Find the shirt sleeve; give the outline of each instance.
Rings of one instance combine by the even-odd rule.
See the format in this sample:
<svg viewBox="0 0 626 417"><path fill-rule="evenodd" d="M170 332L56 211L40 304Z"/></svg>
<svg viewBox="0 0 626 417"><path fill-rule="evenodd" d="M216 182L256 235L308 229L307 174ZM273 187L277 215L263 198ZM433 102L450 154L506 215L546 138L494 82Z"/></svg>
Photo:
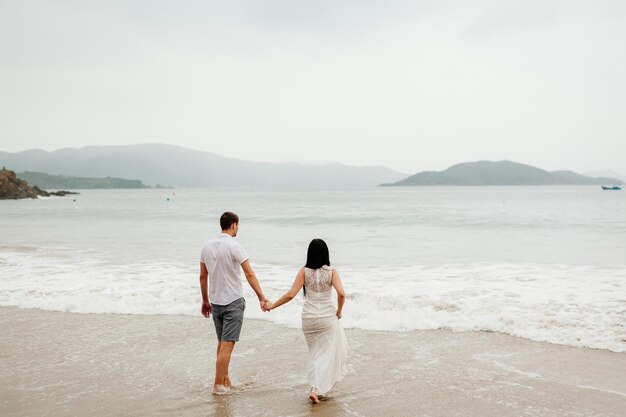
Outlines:
<svg viewBox="0 0 626 417"><path fill-rule="evenodd" d="M233 257L236 263L240 265L249 258L245 250L242 245L236 242L234 243L236 243L233 247Z"/></svg>

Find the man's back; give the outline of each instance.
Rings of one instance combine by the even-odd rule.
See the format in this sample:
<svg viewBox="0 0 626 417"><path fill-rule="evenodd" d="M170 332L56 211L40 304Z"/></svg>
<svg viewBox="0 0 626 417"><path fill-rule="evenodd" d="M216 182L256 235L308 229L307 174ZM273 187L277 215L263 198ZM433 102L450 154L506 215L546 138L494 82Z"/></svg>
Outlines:
<svg viewBox="0 0 626 417"><path fill-rule="evenodd" d="M224 212L220 218L220 224L222 232L217 238L206 242L201 252L199 281L202 298L201 314L207 318L212 315L218 342L215 379L213 389L213 393L219 394L227 392L232 386L232 382L229 377L229 367L231 355L235 345L238 341L243 323L246 302L243 293L241 278L241 269L245 272L246 279L257 296L262 310L267 311L268 300L264 295L254 272L251 267L246 253L242 246L233 239L237 234L239 227L239 218L234 212Z"/></svg>
<svg viewBox="0 0 626 417"><path fill-rule="evenodd" d="M225 233L221 233L217 238L207 241L202 249L201 260L206 266L209 277L209 297L212 303L218 305L227 305L243 296L243 290L240 273L241 269L241 264L248 259L248 257L243 247L229 235Z"/></svg>

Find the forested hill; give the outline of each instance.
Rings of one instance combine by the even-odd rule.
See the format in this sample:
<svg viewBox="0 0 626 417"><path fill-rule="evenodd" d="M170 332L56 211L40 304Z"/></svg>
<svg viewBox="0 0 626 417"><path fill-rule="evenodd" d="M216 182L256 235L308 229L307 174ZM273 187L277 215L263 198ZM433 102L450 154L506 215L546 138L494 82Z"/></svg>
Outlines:
<svg viewBox="0 0 626 417"><path fill-rule="evenodd" d="M43 189L126 189L149 188L141 181L110 177L100 178L78 177L74 176L54 175L38 172L25 171L17 174L17 176L31 184Z"/></svg>
<svg viewBox="0 0 626 417"><path fill-rule="evenodd" d="M503 161L484 161L461 163L450 167L443 171L424 171L394 183L383 184L383 186L418 186L441 185L471 186L496 185L571 185L594 184L622 184L621 180L614 178L599 177L595 178L581 175L571 171L548 171L528 165L505 160Z"/></svg>

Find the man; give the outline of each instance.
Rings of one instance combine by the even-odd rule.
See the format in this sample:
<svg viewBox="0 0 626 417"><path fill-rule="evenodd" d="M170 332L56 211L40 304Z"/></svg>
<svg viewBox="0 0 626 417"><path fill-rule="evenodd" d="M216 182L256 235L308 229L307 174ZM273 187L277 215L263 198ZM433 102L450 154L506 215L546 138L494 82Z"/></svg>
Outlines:
<svg viewBox="0 0 626 417"><path fill-rule="evenodd" d="M249 263L247 254L242 246L235 240L238 230L239 218L235 213L225 212L220 219L220 225L223 232L216 238L206 242L201 252L200 269L200 286L203 299L201 309L203 316L208 318L212 313L218 341L215 378L213 390L214 395L227 392L233 385L229 377L229 364L235 344L239 339L245 307L245 302L240 272L240 267L244 272L247 280L257 296L262 310L267 311L266 304L270 301L264 296L256 276ZM207 281L209 285L209 290L207 295Z"/></svg>

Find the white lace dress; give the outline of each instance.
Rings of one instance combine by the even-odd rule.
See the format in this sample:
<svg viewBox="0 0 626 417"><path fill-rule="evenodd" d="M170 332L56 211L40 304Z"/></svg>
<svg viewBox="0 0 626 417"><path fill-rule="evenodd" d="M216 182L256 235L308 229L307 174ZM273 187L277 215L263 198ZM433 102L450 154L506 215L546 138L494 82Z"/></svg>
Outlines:
<svg viewBox="0 0 626 417"><path fill-rule="evenodd" d="M345 333L336 315L336 307L333 301L332 280L332 268L325 266L316 270L305 268L305 281L306 295L302 313L302 328L309 350L307 367L309 388L319 395L324 395L347 374L347 365L348 345Z"/></svg>

